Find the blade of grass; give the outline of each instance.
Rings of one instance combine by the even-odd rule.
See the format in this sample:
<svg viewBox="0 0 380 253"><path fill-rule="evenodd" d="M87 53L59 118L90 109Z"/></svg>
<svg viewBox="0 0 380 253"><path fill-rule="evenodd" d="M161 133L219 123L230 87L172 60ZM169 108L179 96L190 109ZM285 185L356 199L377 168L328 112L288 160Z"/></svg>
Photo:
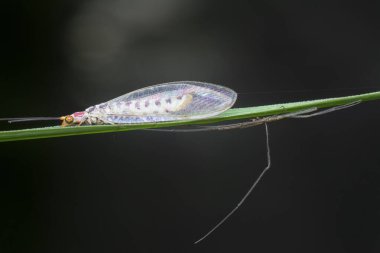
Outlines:
<svg viewBox="0 0 380 253"><path fill-rule="evenodd" d="M379 92L375 92L343 97L322 99L298 102L242 108L231 109L215 117L193 121L178 121L172 122L150 123L127 125L103 125L85 126L63 127L59 126L7 131L0 131L0 142L16 141L36 139L47 138L70 136L101 133L120 132L134 130L153 128L171 127L198 124L206 124L215 123L232 120L245 119L268 116L292 112L316 107L320 108L324 108L347 104L359 100L363 102L367 101L380 99L380 90Z"/></svg>

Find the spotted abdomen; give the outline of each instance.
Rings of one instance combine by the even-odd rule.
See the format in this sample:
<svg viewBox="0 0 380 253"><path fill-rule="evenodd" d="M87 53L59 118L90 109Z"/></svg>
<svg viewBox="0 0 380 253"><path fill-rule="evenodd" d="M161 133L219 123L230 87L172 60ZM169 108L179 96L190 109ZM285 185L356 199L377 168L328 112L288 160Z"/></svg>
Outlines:
<svg viewBox="0 0 380 253"><path fill-rule="evenodd" d="M109 104L108 108L105 108L105 112L109 114L121 114L133 116L154 115L165 115L179 111L185 108L191 103L192 99L192 94L185 94L187 95L173 97L151 98L142 99L125 102L115 102Z"/></svg>

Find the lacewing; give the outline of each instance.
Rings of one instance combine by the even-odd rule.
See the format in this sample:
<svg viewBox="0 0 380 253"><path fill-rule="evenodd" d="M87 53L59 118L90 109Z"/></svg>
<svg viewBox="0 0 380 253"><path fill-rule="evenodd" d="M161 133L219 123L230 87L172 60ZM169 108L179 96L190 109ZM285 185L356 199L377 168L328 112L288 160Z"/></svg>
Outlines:
<svg viewBox="0 0 380 253"><path fill-rule="evenodd" d="M62 120L62 126L83 125L116 124L129 124L171 121L200 119L215 116L223 112L232 107L235 102L237 97L237 93L229 88L218 85L208 83L192 81L181 81L155 85L143 88L126 94L106 102L90 107L83 111L75 112L69 115L58 117L40 117L18 118L6 118L0 119L14 122L44 120Z"/></svg>
<svg viewBox="0 0 380 253"><path fill-rule="evenodd" d="M231 108L235 102L237 97L237 93L230 89L222 86L213 84L193 81L180 81L155 85L137 90L103 103L90 107L83 111L60 117L1 118L10 122L44 120L62 120L62 126L80 125L85 124L91 125L102 124L132 124L148 122L157 122L200 119L215 116ZM175 131L182 132L210 131L211 130L225 130L237 128L244 128L258 125L265 124L266 133L267 165L237 205L232 210L201 238L195 242L195 244L205 239L226 221L240 206L252 192L261 179L271 166L269 143L269 136L267 123L287 118L307 118L317 116L350 107L359 104L361 101L355 101L348 104L342 105L319 111L317 107L302 110L294 112L253 119L249 121L218 126L208 126L196 129L176 129ZM173 131L172 129L167 130L163 129L157 129L160 131Z"/></svg>

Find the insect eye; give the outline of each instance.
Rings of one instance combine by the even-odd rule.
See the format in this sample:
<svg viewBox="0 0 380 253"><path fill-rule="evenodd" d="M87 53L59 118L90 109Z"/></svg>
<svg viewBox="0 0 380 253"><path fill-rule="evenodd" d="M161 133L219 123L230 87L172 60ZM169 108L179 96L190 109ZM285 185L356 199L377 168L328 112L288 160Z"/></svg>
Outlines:
<svg viewBox="0 0 380 253"><path fill-rule="evenodd" d="M73 116L70 115L65 117L65 122L69 124L73 123L74 119Z"/></svg>

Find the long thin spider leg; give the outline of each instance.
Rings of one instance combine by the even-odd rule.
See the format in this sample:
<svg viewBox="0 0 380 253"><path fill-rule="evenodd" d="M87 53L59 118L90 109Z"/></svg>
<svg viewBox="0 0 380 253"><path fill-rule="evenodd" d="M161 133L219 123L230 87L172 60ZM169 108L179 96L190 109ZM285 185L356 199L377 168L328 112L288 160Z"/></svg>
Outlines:
<svg viewBox="0 0 380 253"><path fill-rule="evenodd" d="M153 128L149 129L142 129L147 131L168 132L197 132L214 131L219 130L219 131L223 130L227 130L239 128L245 128L263 124L265 122L261 120L263 119L255 119L245 122L223 125L209 126L195 126L195 128L189 128L185 129L173 128L168 129L162 128L157 129Z"/></svg>
<svg viewBox="0 0 380 253"><path fill-rule="evenodd" d="M266 172L270 169L271 165L270 147L269 142L269 132L267 123L265 122L266 139L267 159L267 165L260 174L251 186L247 192L235 207L218 223L202 237L195 242L193 243L196 244L200 242L206 238L225 222L232 214L236 212L238 208L242 205L249 195L250 195L257 185L261 180Z"/></svg>
<svg viewBox="0 0 380 253"><path fill-rule="evenodd" d="M147 129L143 129L147 131L168 132L201 132L208 131L223 130L227 130L239 128L247 128L279 120L286 118L291 118L297 115L308 113L312 112L317 110L317 108L310 108L308 109L307 109L295 112L278 115L261 118L249 120L249 121L237 123L221 125L211 126L195 126L196 128L185 129L173 128L166 129L164 128L154 129L156 128Z"/></svg>
<svg viewBox="0 0 380 253"><path fill-rule="evenodd" d="M255 119L245 122L224 125L208 126L195 126L195 128L179 129L181 128L172 128L168 129L162 128L154 129L156 128L146 129L142 129L147 131L168 132L202 132L209 131L224 130L228 130L232 129L249 127L263 124L264 122L261 121L261 119Z"/></svg>
<svg viewBox="0 0 380 253"><path fill-rule="evenodd" d="M325 114L339 110L345 109L356 105L362 102L361 101L355 101L351 103L334 107L313 113L310 113L319 110L315 107L294 112L265 117L263 118L253 119L249 121L245 122L236 123L223 125L209 126L195 126L196 128L184 129L172 128L168 129L162 128L164 129L143 129L148 131L167 132L199 132L221 130L229 130L239 128L247 128L257 126L262 124L280 120L287 118L308 118Z"/></svg>
<svg viewBox="0 0 380 253"><path fill-rule="evenodd" d="M237 123L224 125L216 126L205 126L207 130L228 130L238 128L247 128L271 122L276 121L287 118L290 118L297 115L309 113L317 110L318 108L314 107L316 108L311 108L295 112L266 117L262 118L255 119L249 120L251 121Z"/></svg>
<svg viewBox="0 0 380 253"><path fill-rule="evenodd" d="M336 111L344 109L357 105L361 103L361 100L359 100L351 103L338 106L333 107L328 109L322 110L315 113L303 115L303 114L299 115L295 115L291 117L293 118L307 118L321 115Z"/></svg>

